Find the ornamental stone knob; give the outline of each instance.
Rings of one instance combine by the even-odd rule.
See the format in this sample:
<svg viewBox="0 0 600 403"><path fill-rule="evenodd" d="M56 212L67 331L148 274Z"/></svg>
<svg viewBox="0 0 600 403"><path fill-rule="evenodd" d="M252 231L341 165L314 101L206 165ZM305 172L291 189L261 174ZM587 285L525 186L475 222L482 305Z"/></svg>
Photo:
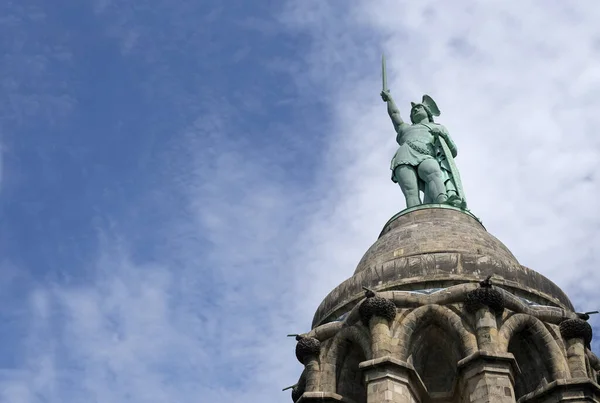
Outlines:
<svg viewBox="0 0 600 403"><path fill-rule="evenodd" d="M388 322L392 322L396 315L396 306L391 300L376 296L370 296L364 301L359 308L359 314L363 323L368 326L370 319L375 316L381 317L388 320Z"/></svg>
<svg viewBox="0 0 600 403"><path fill-rule="evenodd" d="M566 339L579 338L583 338L585 345L590 345L592 338L592 328L589 323L581 319L567 319L562 321L559 326L561 335Z"/></svg>
<svg viewBox="0 0 600 403"><path fill-rule="evenodd" d="M490 287L480 287L468 293L465 302L465 308L468 312L473 313L485 306L489 307L491 311L497 314L501 314L504 309L504 298L502 292Z"/></svg>
<svg viewBox="0 0 600 403"><path fill-rule="evenodd" d="M303 337L299 339L295 349L297 359L303 364L305 365L311 357L318 357L320 352L320 342L318 339L311 337Z"/></svg>

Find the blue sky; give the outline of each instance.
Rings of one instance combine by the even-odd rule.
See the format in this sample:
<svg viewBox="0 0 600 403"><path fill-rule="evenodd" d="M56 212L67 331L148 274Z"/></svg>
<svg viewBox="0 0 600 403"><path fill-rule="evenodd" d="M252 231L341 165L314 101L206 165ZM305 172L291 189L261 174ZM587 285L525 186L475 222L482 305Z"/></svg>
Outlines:
<svg viewBox="0 0 600 403"><path fill-rule="evenodd" d="M0 4L2 67L0 71L0 334L0 402L179 402L257 400L272 402L290 398L280 389L296 382L302 368L293 355L294 342L284 334L308 331L315 308L328 291L348 277L387 219L405 206L400 190L389 179L389 160L394 151L394 135L380 97L379 57L386 52L392 92L403 112L425 92L433 96L460 151L457 160L472 211L525 264L550 278L568 292L578 310L599 309L600 217L597 213L600 109L600 11L593 1L580 1L574 9L561 2L521 1L517 10L507 2L447 2L360 1L346 2L308 0L266 1L102 0L82 2L30 0ZM598 317L590 321L598 329Z"/></svg>

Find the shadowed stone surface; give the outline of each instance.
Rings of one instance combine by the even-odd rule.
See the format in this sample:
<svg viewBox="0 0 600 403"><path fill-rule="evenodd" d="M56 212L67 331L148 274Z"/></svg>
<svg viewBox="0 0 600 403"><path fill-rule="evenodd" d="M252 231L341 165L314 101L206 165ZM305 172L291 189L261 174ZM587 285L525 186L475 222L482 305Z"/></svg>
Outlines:
<svg viewBox="0 0 600 403"><path fill-rule="evenodd" d="M302 391L298 386L294 386L296 387L292 388L291 397L292 397L292 401L295 402L300 398L303 393L303 389Z"/></svg>
<svg viewBox="0 0 600 403"><path fill-rule="evenodd" d="M508 249L497 239L487 232L483 226L471 215L456 209L439 206L430 206L394 216L384 227L379 238L368 250L359 263L353 276L338 286L326 297L317 310L313 320L313 327L332 320L347 312L364 296L362 285L379 291L390 290L415 290L431 288L442 288L469 281L480 281L488 275L494 274L493 282L515 294L541 305L559 306L573 311L572 303L559 287L542 275L521 265Z"/></svg>

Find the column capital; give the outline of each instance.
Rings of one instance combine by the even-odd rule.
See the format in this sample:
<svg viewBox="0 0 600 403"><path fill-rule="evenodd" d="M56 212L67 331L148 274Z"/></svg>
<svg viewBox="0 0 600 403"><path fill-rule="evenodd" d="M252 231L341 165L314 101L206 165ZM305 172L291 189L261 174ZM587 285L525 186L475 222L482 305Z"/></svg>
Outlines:
<svg viewBox="0 0 600 403"><path fill-rule="evenodd" d="M492 352L480 350L464 358L458 362L459 384L460 393L464 396L464 402L491 403L506 403L515 402L514 387L514 374L520 372L514 356L509 353Z"/></svg>
<svg viewBox="0 0 600 403"><path fill-rule="evenodd" d="M508 375L514 386L514 375L521 372L519 367L512 353L492 352L484 351L480 350L462 359L458 362L457 367L459 373L464 372L463 378L467 379L481 372L496 373L503 375Z"/></svg>
<svg viewBox="0 0 600 403"><path fill-rule="evenodd" d="M553 381L538 390L531 392L523 396L519 400L520 403L539 403L551 401L556 402L568 401L579 402L596 401L600 400L600 385L587 378L573 378L571 379L562 379Z"/></svg>
<svg viewBox="0 0 600 403"><path fill-rule="evenodd" d="M402 361L391 356L382 357L366 361L359 364L359 368L365 373L365 380L367 384L379 380L386 378L398 382L407 386L415 396L419 397L420 401L424 401L429 397L428 392L421 378L415 369L410 363Z"/></svg>
<svg viewBox="0 0 600 403"><path fill-rule="evenodd" d="M354 401L332 392L305 392L295 403L335 403L339 402L344 403L354 403Z"/></svg>

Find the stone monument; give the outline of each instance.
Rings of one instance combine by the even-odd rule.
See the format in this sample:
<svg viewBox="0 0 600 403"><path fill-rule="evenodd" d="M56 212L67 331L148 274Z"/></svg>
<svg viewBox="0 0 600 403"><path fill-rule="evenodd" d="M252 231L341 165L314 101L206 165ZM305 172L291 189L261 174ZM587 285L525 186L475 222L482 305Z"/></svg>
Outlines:
<svg viewBox="0 0 600 403"><path fill-rule="evenodd" d="M431 97L423 97L422 103L413 105L410 126L401 120L386 84L384 75L383 97L398 134L399 146L413 142L394 156L392 164L393 175L405 194L408 208L393 216L384 226L377 240L366 252L352 275L329 293L316 310L311 330L296 336L296 356L305 368L297 383L291 388L294 403L325 402L370 403L432 402L447 403L521 402L525 403L576 402L600 402L600 361L591 351L592 328L586 321L592 312L577 314L564 292L549 279L526 267L468 211L455 166L447 162L456 155L456 149L446 130L431 121L440 113ZM424 204L415 195L415 183L425 192Z"/></svg>

